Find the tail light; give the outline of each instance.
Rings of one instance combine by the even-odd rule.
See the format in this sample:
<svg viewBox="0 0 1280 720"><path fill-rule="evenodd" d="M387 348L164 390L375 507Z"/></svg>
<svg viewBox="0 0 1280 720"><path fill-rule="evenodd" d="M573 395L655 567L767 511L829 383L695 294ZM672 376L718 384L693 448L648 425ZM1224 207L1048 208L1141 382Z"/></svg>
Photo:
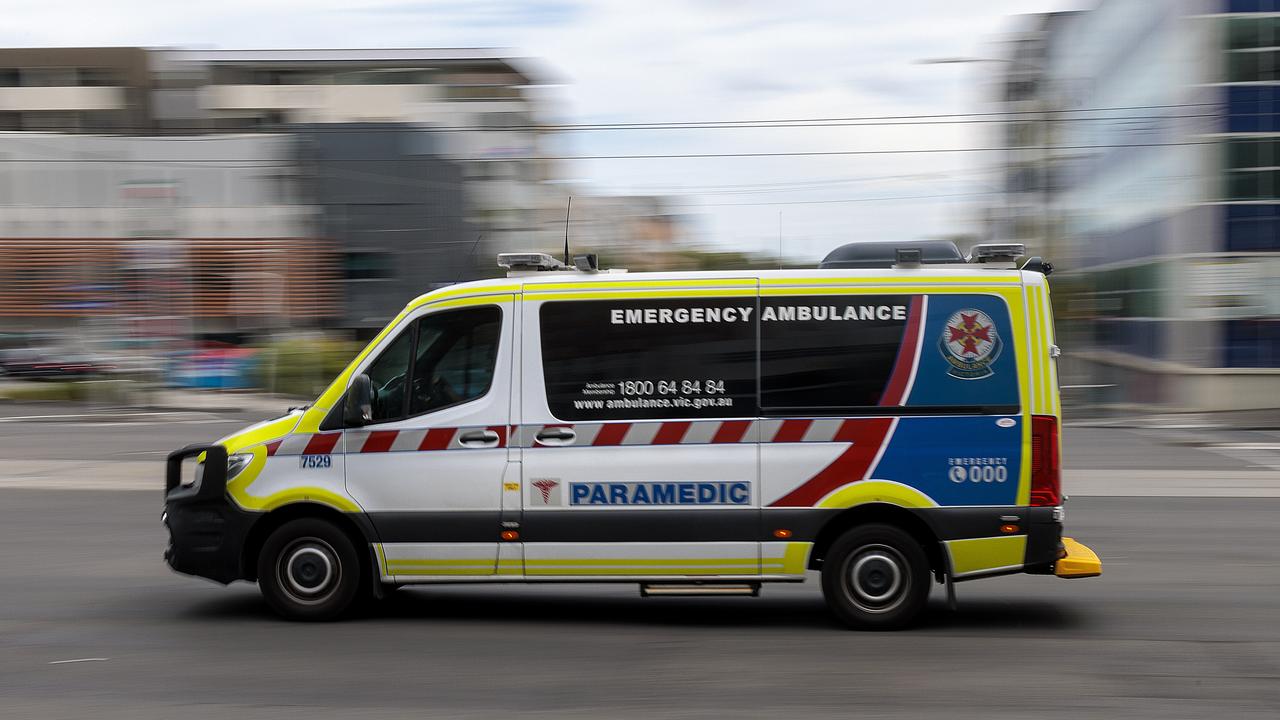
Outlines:
<svg viewBox="0 0 1280 720"><path fill-rule="evenodd" d="M1034 415L1031 421L1031 485L1030 502L1031 506L1057 506L1061 504L1061 466L1059 448L1058 418L1052 416Z"/></svg>

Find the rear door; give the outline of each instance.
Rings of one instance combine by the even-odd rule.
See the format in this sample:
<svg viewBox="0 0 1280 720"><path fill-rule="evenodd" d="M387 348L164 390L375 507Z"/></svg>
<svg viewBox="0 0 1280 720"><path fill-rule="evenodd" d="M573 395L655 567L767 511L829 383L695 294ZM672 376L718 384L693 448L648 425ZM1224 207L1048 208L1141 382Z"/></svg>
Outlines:
<svg viewBox="0 0 1280 720"><path fill-rule="evenodd" d="M570 293L534 292L526 285L520 415L524 511L521 523L526 575L540 577L621 577L675 579L704 576L754 576L760 572L758 533L759 500L755 388L756 281L722 279L720 289L679 286L660 291L612 290Z"/></svg>

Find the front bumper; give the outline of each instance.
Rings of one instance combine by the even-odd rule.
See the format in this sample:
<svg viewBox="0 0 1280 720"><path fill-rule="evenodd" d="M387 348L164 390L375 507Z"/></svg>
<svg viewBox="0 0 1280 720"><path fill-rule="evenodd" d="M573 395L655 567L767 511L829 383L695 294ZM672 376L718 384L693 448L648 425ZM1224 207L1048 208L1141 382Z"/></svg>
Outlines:
<svg viewBox="0 0 1280 720"><path fill-rule="evenodd" d="M177 572L203 577L224 584L247 577L243 565L243 544L255 516L236 507L226 499L226 478L227 456L225 448L219 445L191 445L168 455L167 459L163 521L169 534L169 543L164 552L165 561ZM187 486L181 484L181 465L184 460L204 453L203 470L197 482Z"/></svg>

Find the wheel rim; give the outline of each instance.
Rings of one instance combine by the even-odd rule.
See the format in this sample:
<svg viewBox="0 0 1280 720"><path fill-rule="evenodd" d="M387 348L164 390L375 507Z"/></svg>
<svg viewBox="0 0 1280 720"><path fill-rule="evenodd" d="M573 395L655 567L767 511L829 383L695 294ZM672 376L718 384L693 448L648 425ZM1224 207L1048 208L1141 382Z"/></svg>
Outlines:
<svg viewBox="0 0 1280 720"><path fill-rule="evenodd" d="M328 543L318 538L307 537L292 541L278 556L276 566L278 584L291 600L300 604L311 605L322 603L333 595L340 583L342 576L341 563L334 548Z"/></svg>
<svg viewBox="0 0 1280 720"><path fill-rule="evenodd" d="M861 547L849 557L844 574L845 592L851 602L864 612L879 614L889 612L901 605L907 595L911 582L906 559L895 549L885 545L874 544Z"/></svg>

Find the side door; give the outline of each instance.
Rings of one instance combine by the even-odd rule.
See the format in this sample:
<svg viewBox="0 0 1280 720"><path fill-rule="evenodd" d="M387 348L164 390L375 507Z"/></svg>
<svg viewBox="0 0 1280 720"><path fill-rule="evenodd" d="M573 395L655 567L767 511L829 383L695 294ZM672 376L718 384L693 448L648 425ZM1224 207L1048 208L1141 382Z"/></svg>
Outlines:
<svg viewBox="0 0 1280 720"><path fill-rule="evenodd" d="M759 503L755 388L756 281L751 278L732 291L670 290L660 293L613 290L558 298L555 293L531 293L527 285L524 309L520 424L524 510L520 525L527 577L670 579L755 576L761 572L758 537Z"/></svg>
<svg viewBox="0 0 1280 720"><path fill-rule="evenodd" d="M384 578L408 581L454 576L487 576L496 573L503 479L515 475L508 454L515 325L513 295L500 295L460 307L428 307L402 321L358 372L369 375L373 391L372 423L344 431L347 489L370 516L380 539L379 558Z"/></svg>

